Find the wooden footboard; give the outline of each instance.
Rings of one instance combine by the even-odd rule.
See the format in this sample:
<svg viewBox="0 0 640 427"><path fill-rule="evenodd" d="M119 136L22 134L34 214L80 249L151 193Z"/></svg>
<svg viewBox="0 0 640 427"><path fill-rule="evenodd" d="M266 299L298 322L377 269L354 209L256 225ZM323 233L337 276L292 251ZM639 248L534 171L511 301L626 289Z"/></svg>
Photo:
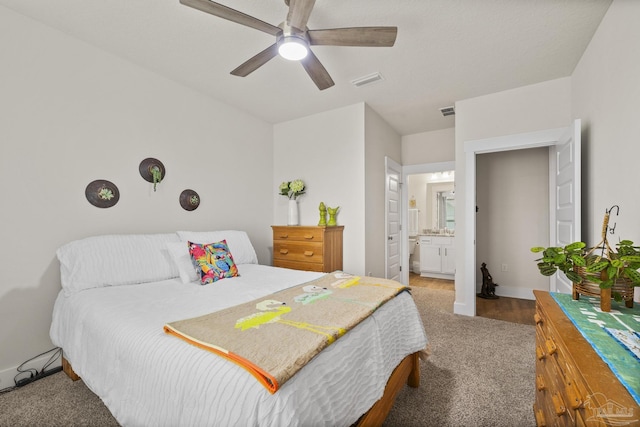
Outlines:
<svg viewBox="0 0 640 427"><path fill-rule="evenodd" d="M62 365L63 371L68 377L74 381L80 380L80 378L73 370L71 366L71 365L66 358L62 357Z"/></svg>
<svg viewBox="0 0 640 427"><path fill-rule="evenodd" d="M419 387L420 379L419 352L406 356L395 369L390 377L388 381L382 398L371 407L368 412L363 415L356 424L357 427L366 427L381 426L392 408L398 393L403 387L405 383L414 388Z"/></svg>
<svg viewBox="0 0 640 427"><path fill-rule="evenodd" d="M394 370L387 383L382 398L371 407L368 412L363 415L355 425L358 427L368 427L381 426L392 408L398 393L403 387L405 383L411 387L418 388L420 383L420 376L419 353L417 352L405 357ZM62 362L63 371L74 381L81 379L73 370L70 363L63 357Z"/></svg>

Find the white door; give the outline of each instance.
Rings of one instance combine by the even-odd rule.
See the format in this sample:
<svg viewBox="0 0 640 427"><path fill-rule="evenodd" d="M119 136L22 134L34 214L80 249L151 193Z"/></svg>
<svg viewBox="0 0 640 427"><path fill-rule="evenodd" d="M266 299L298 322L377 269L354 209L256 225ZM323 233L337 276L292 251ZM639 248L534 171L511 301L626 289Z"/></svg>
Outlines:
<svg viewBox="0 0 640 427"><path fill-rule="evenodd" d="M573 126L568 127L565 133L561 136L556 145L551 148L550 173L555 174L555 184L551 189L551 213L552 223L550 228L552 235L550 240L554 246L563 247L570 243L581 240L581 120L574 120ZM563 273L556 273L552 278L550 284L550 292L572 293L572 284Z"/></svg>
<svg viewBox="0 0 640 427"><path fill-rule="evenodd" d="M400 266L402 253L401 236L401 190L401 166L390 158L386 158L386 189L385 193L386 209L386 278L400 281Z"/></svg>

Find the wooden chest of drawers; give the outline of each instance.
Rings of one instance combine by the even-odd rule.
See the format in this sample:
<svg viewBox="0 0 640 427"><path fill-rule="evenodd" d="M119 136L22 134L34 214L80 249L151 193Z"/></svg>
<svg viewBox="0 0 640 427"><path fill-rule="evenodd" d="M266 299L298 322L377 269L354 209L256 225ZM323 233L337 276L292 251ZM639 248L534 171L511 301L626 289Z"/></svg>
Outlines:
<svg viewBox="0 0 640 427"><path fill-rule="evenodd" d="M330 272L343 269L343 253L342 246L344 226L325 227L317 226L272 226L273 232L273 266L320 272Z"/></svg>
<svg viewBox="0 0 640 427"><path fill-rule="evenodd" d="M548 292L534 291L536 299L536 393L534 412L538 426L585 426L640 425L640 408L633 398L607 365L584 338Z"/></svg>

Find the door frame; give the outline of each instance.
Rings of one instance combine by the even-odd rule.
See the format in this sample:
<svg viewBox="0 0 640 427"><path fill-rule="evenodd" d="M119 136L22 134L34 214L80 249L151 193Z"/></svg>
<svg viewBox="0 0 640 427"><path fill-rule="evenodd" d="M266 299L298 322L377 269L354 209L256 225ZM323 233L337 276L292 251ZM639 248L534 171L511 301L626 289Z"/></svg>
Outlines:
<svg viewBox="0 0 640 427"><path fill-rule="evenodd" d="M422 164L402 166L402 191L401 198L403 206L407 207L409 203L408 176L417 174L450 171L455 171L455 161L450 161L446 162L428 163ZM408 209L404 209L402 214L401 247L405 250L408 246L408 227L403 225L409 223L408 213ZM409 285L409 258L406 254L401 257L401 278L403 284Z"/></svg>
<svg viewBox="0 0 640 427"><path fill-rule="evenodd" d="M454 313L471 316L476 316L476 247L475 243L476 235L476 155L481 154L522 149L554 146L562 142L562 136L567 132L567 127L475 140L469 140L464 143L465 163L464 177L465 183L465 202L464 206L465 212L463 246L462 256L464 269L464 283L459 283L456 279L456 300L454 304ZM550 174L550 180L553 176L554 183L550 183L550 188L555 185L555 175ZM551 203L548 209L552 210L555 207ZM456 178L463 174L456 173ZM550 225L555 228L555 223Z"/></svg>

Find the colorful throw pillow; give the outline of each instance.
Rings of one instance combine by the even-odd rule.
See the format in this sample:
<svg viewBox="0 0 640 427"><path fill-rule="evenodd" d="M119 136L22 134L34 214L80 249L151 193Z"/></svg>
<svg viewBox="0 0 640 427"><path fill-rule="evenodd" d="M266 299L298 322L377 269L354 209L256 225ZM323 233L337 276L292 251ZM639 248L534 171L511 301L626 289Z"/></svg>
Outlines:
<svg viewBox="0 0 640 427"><path fill-rule="evenodd" d="M201 284L205 285L226 278L238 276L238 270L231 253L225 240L208 244L202 244L189 242L189 253L195 268L200 278Z"/></svg>

